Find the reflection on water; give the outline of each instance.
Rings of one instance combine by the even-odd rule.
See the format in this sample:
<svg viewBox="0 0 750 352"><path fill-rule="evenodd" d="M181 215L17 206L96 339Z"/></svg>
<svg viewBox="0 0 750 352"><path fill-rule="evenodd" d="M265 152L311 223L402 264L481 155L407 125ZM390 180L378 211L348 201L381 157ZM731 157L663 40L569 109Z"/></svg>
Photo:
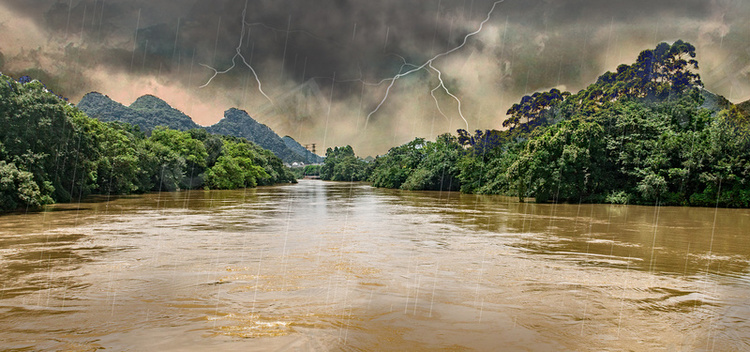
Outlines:
<svg viewBox="0 0 750 352"><path fill-rule="evenodd" d="M225 350L229 351L308 350L508 350L512 351L691 350L733 351L750 349L750 276L748 272L750 211L726 209L518 203L503 197L375 189L366 185L305 180L299 184L235 191L198 191L95 198L86 203L58 205L43 213L0 216L0 344L3 350Z"/></svg>

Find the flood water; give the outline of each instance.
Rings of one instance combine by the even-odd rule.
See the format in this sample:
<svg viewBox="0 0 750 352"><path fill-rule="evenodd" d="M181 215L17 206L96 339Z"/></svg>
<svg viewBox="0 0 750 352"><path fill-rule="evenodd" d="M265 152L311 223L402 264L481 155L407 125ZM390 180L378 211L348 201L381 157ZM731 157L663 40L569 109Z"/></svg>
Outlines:
<svg viewBox="0 0 750 352"><path fill-rule="evenodd" d="M84 203L56 205L43 213L0 215L0 350L17 351L125 351L337 351L460 351L750 351L750 210L571 204L560 205L520 203L505 197L376 189L364 184L303 180L298 184L233 191L197 191L151 194L116 198L96 197Z"/></svg>

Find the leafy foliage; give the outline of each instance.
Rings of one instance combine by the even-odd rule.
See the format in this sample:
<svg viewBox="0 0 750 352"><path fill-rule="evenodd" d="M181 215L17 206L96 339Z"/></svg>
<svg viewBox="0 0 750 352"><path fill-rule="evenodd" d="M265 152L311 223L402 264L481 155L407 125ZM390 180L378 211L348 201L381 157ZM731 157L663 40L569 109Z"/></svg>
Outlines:
<svg viewBox="0 0 750 352"><path fill-rule="evenodd" d="M303 176L319 176L320 174L321 165L306 165L303 170Z"/></svg>
<svg viewBox="0 0 750 352"><path fill-rule="evenodd" d="M20 82L5 76L0 76L5 82L0 88L0 165L0 211L19 209L36 209L46 204L76 200L91 193L108 194L124 194L152 191L167 191L190 188L233 188L289 182L295 182L292 174L274 154L244 139L212 135L204 130L180 131L157 126L148 139L136 126L118 122L105 122L87 117L78 109L53 94L38 81L25 79Z"/></svg>
<svg viewBox="0 0 750 352"><path fill-rule="evenodd" d="M301 179L309 176L316 177L320 177L320 170L323 165L306 165L303 167L295 167L291 168L291 170L297 179Z"/></svg>
<svg viewBox="0 0 750 352"><path fill-rule="evenodd" d="M678 41L673 44L660 43L655 49L643 51L633 65L621 65L616 71L603 74L594 84L575 94L553 90L524 97L508 111L509 118L503 125L510 128L504 131L477 130L473 135L464 130L458 130L458 137L442 136L435 143L419 139L395 148L375 161L369 179L375 186L408 189L446 189L436 185L435 178L439 170L449 177L450 190L459 187L462 192L516 195L521 200L531 196L538 202L554 201L742 207L750 207L750 119L745 111L723 98L702 90L694 48L690 43Z"/></svg>
<svg viewBox="0 0 750 352"><path fill-rule="evenodd" d="M327 148L324 164L319 168L319 175L322 180L342 181L364 181L367 177L367 163L360 158L356 157L352 147L348 145L344 147Z"/></svg>
<svg viewBox="0 0 750 352"><path fill-rule="evenodd" d="M182 131L189 131L205 129L195 123L190 117L178 110L173 108L164 101L152 95L145 95L140 97L129 106L125 106L96 91L85 95L78 104L78 108L89 116L105 122L122 122L136 126L148 134L159 126L164 126L170 129ZM307 163L322 163L322 158L310 152L290 137L281 138L268 127L257 122L243 111L235 109L225 111L225 117L216 124L205 128L208 134L218 134L244 138L270 150L285 162L289 163L301 161Z"/></svg>
<svg viewBox="0 0 750 352"><path fill-rule="evenodd" d="M94 142L85 132L90 127L83 123L85 116L51 93L38 81L19 83L6 76L1 77L8 84L0 86L0 123L3 127L0 131L0 141L3 145L1 159L21 171L31 173L40 193L36 199L50 199L66 201L89 194L93 187L92 181L95 174L95 166L93 158L96 154ZM27 203L20 206L36 206ZM11 207L1 206L6 209Z"/></svg>
<svg viewBox="0 0 750 352"><path fill-rule="evenodd" d="M1 210L10 210L18 208L22 206L36 208L52 202L51 196L47 195L48 190L41 190L34 180L34 175L27 171L19 170L14 163L8 163L4 160L0 160L0 200Z"/></svg>
<svg viewBox="0 0 750 352"><path fill-rule="evenodd" d="M570 92L563 92L554 88L547 92L537 92L529 96L524 96L519 103L514 104L507 112L511 117L503 122L503 127L509 127L511 130L520 127L529 130L548 121L551 109L555 107L569 96ZM522 122L524 118L527 122Z"/></svg>
<svg viewBox="0 0 750 352"><path fill-rule="evenodd" d="M412 190L458 190L460 186L458 179L459 170L457 163L463 151L463 147L459 143L457 138L447 133L438 137L435 142L426 141L422 138L418 138L402 146L391 148L388 153L375 159L371 174L369 178L375 187L398 188Z"/></svg>
<svg viewBox="0 0 750 352"><path fill-rule="evenodd" d="M457 130L458 135L457 139L458 143L467 148L474 156L485 158L492 154L495 148L501 147L508 136L503 131L491 130L476 130L473 136L463 129Z"/></svg>

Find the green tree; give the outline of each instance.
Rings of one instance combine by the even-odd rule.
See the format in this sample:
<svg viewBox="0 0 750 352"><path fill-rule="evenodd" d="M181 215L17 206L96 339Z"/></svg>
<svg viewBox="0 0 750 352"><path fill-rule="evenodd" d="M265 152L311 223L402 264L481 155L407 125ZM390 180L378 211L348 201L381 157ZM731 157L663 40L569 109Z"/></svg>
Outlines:
<svg viewBox="0 0 750 352"><path fill-rule="evenodd" d="M0 211L14 210L22 207L26 208L37 209L46 204L53 203L53 199L49 196L50 190L41 190L34 180L33 174L27 171L20 170L12 163L8 163L4 160L0 160ZM45 187L52 187L48 182Z"/></svg>
<svg viewBox="0 0 750 352"><path fill-rule="evenodd" d="M375 159L373 169L369 179L375 187L394 188L399 188L407 179L413 170L416 169L426 156L426 150L424 149L426 142L423 138L417 138L412 141L401 146L391 148L388 153Z"/></svg>
<svg viewBox="0 0 750 352"><path fill-rule="evenodd" d="M524 96L519 103L515 104L505 113L511 116L502 123L503 127L508 127L512 130L523 126L527 133L537 126L546 123L551 119L549 115L553 115L554 111L549 111L566 99L571 94L568 92L562 92L554 87L548 92L537 92L531 95ZM523 122L524 118L527 121Z"/></svg>
<svg viewBox="0 0 750 352"><path fill-rule="evenodd" d="M368 175L367 170L367 163L363 160L355 155L353 148L348 145L343 147L327 148L325 160L319 171L320 178L324 180L341 181L362 181L366 180Z"/></svg>
<svg viewBox="0 0 750 352"><path fill-rule="evenodd" d="M150 140L166 147L177 155L184 162L185 166L183 178L178 182L179 188L192 188L199 187L203 182L201 175L205 171L207 164L208 153L204 144L200 140L193 138L189 132L168 129L162 126L158 126L152 132Z"/></svg>
<svg viewBox="0 0 750 352"><path fill-rule="evenodd" d="M206 185L211 188L226 189L255 187L259 184L269 184L275 182L266 170L262 165L267 164L267 160L263 155L259 154L254 145L243 141L237 141L227 140L223 142L224 148L224 153L218 157L217 162L206 172Z"/></svg>

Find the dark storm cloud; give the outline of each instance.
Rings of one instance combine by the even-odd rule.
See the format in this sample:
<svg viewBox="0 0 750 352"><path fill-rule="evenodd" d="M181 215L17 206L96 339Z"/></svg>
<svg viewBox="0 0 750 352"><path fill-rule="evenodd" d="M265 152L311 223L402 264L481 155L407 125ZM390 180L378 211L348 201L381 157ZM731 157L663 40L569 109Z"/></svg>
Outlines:
<svg viewBox="0 0 750 352"><path fill-rule="evenodd" d="M284 65L284 72L278 76L299 81L309 77L332 76L334 72L342 79L358 78L361 72L367 80L377 80L393 75L401 65L400 55L410 62L420 64L435 54L456 46L485 16L492 3L486 0L384 1L292 1L263 0L248 2L246 41L243 45L243 54L257 63L276 62ZM30 17L49 32L50 36L83 36L89 50L95 50L99 64L110 65L117 69L147 68L153 70L160 68L163 73L176 71L178 64L193 60L211 65L227 66L237 44L242 26L241 15L245 2L240 0L203 0L191 1L59 0L14 0L7 3L19 14ZM494 24L506 20L512 25L522 26L528 32L517 35L528 35L532 32L551 33L561 55L573 54L562 51L564 47L575 48L572 42L580 42L596 28L616 23L652 24L677 18L702 18L713 11L717 4L706 1L606 1L584 0L550 1L510 1L500 4L494 15ZM139 27L135 52L126 44L134 38L136 23ZM510 54L524 55L520 44L508 49ZM522 46L538 46L531 37ZM561 31L575 38L554 37ZM593 51L598 43L591 43Z"/></svg>
<svg viewBox="0 0 750 352"><path fill-rule="evenodd" d="M642 0L620 1L582 0L507 0L499 4L481 34L473 38L462 49L437 61L448 87L463 100L464 113L475 128L498 128L508 106L525 94L557 86L574 91L585 87L603 72L633 61L639 52L663 41L685 40L697 45L702 77L708 88L735 101L750 99L750 25L748 21L750 2L724 0ZM127 87L136 78L148 78L162 86L183 90L184 110L189 110L197 96L204 105L218 106L202 122L215 121L228 103L261 112L266 101L259 93L249 70L241 65L227 74L215 78L207 89L197 90L214 73L200 64L223 69L230 67L242 32L244 0L196 0L170 1L112 0L6 0L2 5L18 19L29 19L40 28L43 38L34 43L1 41L5 72L26 72L32 67L54 84L58 90L74 99L89 91ZM318 101L332 96L337 104L333 111L352 120L334 123L360 129L363 117L378 105L385 92L385 85L364 89L359 79L374 83L397 74L404 61L420 65L435 55L460 45L466 34L477 29L494 2L487 0L374 1L354 0L296 1L284 0L248 0L241 53L257 71L269 96L277 97L311 78L316 78ZM410 131L397 135L389 129L403 129L402 116L410 116L415 134L433 138L439 131L454 129L460 121L452 98L437 92L447 116L443 120L429 92L438 83L435 73L424 71L398 82L382 112L373 116L371 122L382 123L382 144L400 143ZM324 128L327 117L318 113L302 123L290 116L278 124L293 126L331 138ZM108 78L123 80L118 84L103 84ZM339 143L356 143L341 136ZM333 74L337 82L331 87Z"/></svg>

